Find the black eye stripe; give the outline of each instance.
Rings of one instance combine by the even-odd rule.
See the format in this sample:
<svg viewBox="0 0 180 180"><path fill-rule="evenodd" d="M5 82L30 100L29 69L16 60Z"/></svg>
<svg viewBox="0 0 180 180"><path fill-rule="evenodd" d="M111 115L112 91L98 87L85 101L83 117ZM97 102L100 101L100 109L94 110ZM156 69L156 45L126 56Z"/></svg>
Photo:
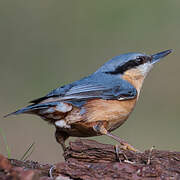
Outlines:
<svg viewBox="0 0 180 180"><path fill-rule="evenodd" d="M133 60L131 60L122 65L117 67L114 71L106 72L104 73L111 74L122 74L126 71L132 68L140 65L146 62L147 62L148 59L146 57L142 56L141 57L137 57L137 59Z"/></svg>
<svg viewBox="0 0 180 180"><path fill-rule="evenodd" d="M110 72L110 74L119 74L120 73L121 74L125 72L127 70L132 68L133 67L137 66L139 64L137 62L132 60L133 61L129 61L123 65L116 68L115 71Z"/></svg>

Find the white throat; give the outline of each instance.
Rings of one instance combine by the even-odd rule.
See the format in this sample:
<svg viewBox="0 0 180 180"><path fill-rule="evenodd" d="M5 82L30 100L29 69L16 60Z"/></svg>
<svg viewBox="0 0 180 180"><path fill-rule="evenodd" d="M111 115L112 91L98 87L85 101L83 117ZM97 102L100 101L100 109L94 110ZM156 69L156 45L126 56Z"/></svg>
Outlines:
<svg viewBox="0 0 180 180"><path fill-rule="evenodd" d="M144 77L146 77L146 76L151 69L152 69L153 66L154 65L149 62L146 63L141 65L136 68L141 72Z"/></svg>

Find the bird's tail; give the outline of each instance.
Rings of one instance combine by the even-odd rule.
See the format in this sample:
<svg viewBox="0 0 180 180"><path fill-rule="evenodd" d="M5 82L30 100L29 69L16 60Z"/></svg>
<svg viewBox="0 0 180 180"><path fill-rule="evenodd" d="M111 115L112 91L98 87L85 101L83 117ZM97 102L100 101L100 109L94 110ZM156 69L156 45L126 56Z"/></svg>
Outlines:
<svg viewBox="0 0 180 180"><path fill-rule="evenodd" d="M16 115L24 113L33 113L35 110L46 109L50 107L53 107L57 105L59 103L57 102L51 102L47 103L37 104L30 105L24 108L18 110L14 112L8 114L3 117L7 117L11 115Z"/></svg>

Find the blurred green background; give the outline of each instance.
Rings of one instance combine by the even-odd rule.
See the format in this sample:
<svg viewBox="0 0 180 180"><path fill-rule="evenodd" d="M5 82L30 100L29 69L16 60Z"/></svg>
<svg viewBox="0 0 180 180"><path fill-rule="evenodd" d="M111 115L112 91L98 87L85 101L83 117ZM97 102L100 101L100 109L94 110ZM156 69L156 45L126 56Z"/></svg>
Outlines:
<svg viewBox="0 0 180 180"><path fill-rule="evenodd" d="M123 138L140 150L151 148L153 145L159 149L167 149L175 151L180 151L179 131L180 125L180 113L179 109L180 105L179 95L180 89L180 70L179 72L180 63L179 59L180 55L180 1L176 0L170 0L148 1L140 0L136 1L128 0L57 0L33 0L29 1L19 0L0 0L0 79L1 84L0 93L0 104L1 112L0 127L6 135L7 141L11 149L13 158L20 158L30 144L35 141L35 149L30 159L39 161L43 163L54 163L62 160L62 152L60 146L56 142L54 136L54 127L49 125L38 117L29 115L12 116L6 119L3 118L4 115L24 106L26 106L28 101L43 96L51 90L57 87L79 79L93 72L109 59L119 54L129 52L145 52L149 54L172 48L174 52L159 63L155 67L145 81L140 97L135 110L125 124L113 133ZM116 143L107 137L101 136L102 137L92 138L105 143ZM5 146L0 135L0 152L6 154Z"/></svg>

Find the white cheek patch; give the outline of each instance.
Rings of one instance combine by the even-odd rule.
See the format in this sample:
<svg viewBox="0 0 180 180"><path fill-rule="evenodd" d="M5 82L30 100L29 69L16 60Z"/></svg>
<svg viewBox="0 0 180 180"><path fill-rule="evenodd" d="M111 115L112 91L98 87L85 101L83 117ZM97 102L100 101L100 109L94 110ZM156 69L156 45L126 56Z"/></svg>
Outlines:
<svg viewBox="0 0 180 180"><path fill-rule="evenodd" d="M62 102L58 103L58 104L55 108L56 111L63 112L65 113L71 111L72 110L72 106L64 103Z"/></svg>
<svg viewBox="0 0 180 180"><path fill-rule="evenodd" d="M136 68L141 72L143 76L146 76L151 69L152 69L153 65L149 62L146 63L141 65Z"/></svg>
<svg viewBox="0 0 180 180"><path fill-rule="evenodd" d="M58 120L60 121L56 121L55 124L57 126L61 128L71 128L71 126L67 124L64 120Z"/></svg>

